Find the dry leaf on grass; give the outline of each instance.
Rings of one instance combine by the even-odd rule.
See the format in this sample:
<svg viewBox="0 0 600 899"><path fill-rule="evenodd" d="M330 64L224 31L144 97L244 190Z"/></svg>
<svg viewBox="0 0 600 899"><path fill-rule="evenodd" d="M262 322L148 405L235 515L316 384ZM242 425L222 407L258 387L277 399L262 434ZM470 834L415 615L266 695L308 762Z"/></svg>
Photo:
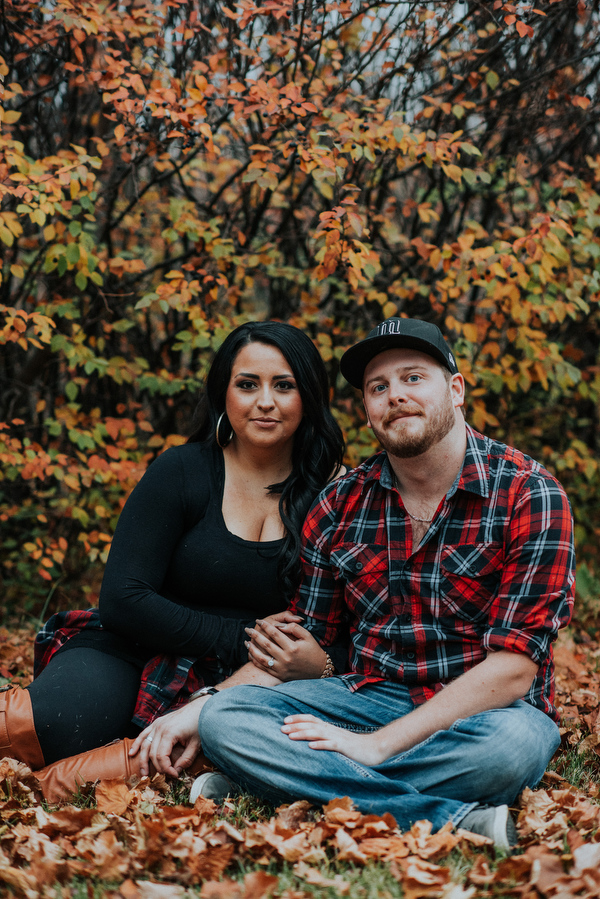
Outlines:
<svg viewBox="0 0 600 899"><path fill-rule="evenodd" d="M310 885L334 889L338 895L345 895L349 892L350 884L344 880L342 876L338 875L333 878L329 878L324 875L318 870L309 866L301 862L294 867L294 871L298 877L304 880Z"/></svg>
<svg viewBox="0 0 600 899"><path fill-rule="evenodd" d="M124 782L116 780L109 780L98 783L95 789L95 795L98 810L107 814L123 815L133 801L133 795Z"/></svg>

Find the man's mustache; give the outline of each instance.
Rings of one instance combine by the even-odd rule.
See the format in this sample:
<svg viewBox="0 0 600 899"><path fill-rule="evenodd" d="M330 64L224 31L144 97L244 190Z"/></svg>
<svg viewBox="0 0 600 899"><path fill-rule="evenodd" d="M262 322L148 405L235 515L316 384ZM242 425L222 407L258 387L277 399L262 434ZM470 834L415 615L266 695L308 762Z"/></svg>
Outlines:
<svg viewBox="0 0 600 899"><path fill-rule="evenodd" d="M422 415L421 409L413 409L405 407L400 411L392 411L387 414L383 420L382 425L387 426L395 421L409 416Z"/></svg>

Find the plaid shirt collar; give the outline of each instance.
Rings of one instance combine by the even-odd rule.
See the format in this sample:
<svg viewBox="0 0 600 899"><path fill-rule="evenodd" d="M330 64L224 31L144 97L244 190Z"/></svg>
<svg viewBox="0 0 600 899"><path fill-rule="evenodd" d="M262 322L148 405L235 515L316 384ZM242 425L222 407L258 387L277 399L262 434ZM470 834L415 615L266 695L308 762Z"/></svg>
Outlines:
<svg viewBox="0 0 600 899"><path fill-rule="evenodd" d="M449 498L459 489L487 498L490 494L490 480L488 459L489 447L489 441L482 435L474 431L470 425L466 424L467 444L463 465L447 495ZM370 481L378 480L383 488L390 489L394 488L394 477L387 452L382 451L365 463L364 486L366 487Z"/></svg>

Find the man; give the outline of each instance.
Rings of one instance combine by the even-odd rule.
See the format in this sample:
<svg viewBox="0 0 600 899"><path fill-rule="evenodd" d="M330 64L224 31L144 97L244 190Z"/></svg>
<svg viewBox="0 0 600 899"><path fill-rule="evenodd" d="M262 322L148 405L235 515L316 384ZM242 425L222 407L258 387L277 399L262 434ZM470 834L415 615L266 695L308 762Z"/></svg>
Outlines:
<svg viewBox="0 0 600 899"><path fill-rule="evenodd" d="M350 673L314 681L297 681L271 688L250 686L222 691L208 700L200 715L199 729L204 753L236 784L275 803L305 797L319 804L347 794L363 812L392 813L402 829L425 817L438 829L448 822L489 836L507 852L517 836L508 808L523 788L537 784L560 741L555 712L551 643L571 615L574 581L572 518L564 490L542 466L517 450L480 435L464 422L464 380L438 327L422 321L392 317L344 354L340 369L349 382L362 390L368 421L384 450L329 486L312 506L303 533L303 577L294 609L324 647L331 643L342 624L351 631ZM269 653L268 634L256 634L257 652ZM219 785L225 792L230 784L222 777Z"/></svg>

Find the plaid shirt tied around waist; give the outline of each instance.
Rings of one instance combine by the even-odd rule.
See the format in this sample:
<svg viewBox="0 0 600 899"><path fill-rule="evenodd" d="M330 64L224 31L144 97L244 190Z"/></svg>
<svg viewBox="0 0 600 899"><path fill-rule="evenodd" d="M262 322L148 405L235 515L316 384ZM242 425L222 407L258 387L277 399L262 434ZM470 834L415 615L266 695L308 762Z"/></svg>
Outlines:
<svg viewBox="0 0 600 899"><path fill-rule="evenodd" d="M154 719L167 712L187 704L192 693L208 683L217 683L233 672L223 669L218 659L200 661L161 653L148 659L142 671L140 686L132 722L142 728L148 726ZM43 626L36 637L34 645L34 678L44 669L55 653L73 637L85 631L102 629L98 609L60 612L53 615Z"/></svg>
<svg viewBox="0 0 600 899"><path fill-rule="evenodd" d="M324 646L330 645L341 627L348 626L351 640L349 674L343 675L351 690L383 679L405 683L416 705L424 702L451 681L484 659L489 651L506 650L527 654L540 668L525 699L555 719L552 644L559 629L569 622L573 608L575 566L572 513L563 488L540 464L515 449L481 435L467 425L467 448L462 469L435 515L420 546L412 548L410 521L394 485L387 453L379 453L325 489L313 505L303 529L302 580L293 610L305 618L305 625Z"/></svg>

